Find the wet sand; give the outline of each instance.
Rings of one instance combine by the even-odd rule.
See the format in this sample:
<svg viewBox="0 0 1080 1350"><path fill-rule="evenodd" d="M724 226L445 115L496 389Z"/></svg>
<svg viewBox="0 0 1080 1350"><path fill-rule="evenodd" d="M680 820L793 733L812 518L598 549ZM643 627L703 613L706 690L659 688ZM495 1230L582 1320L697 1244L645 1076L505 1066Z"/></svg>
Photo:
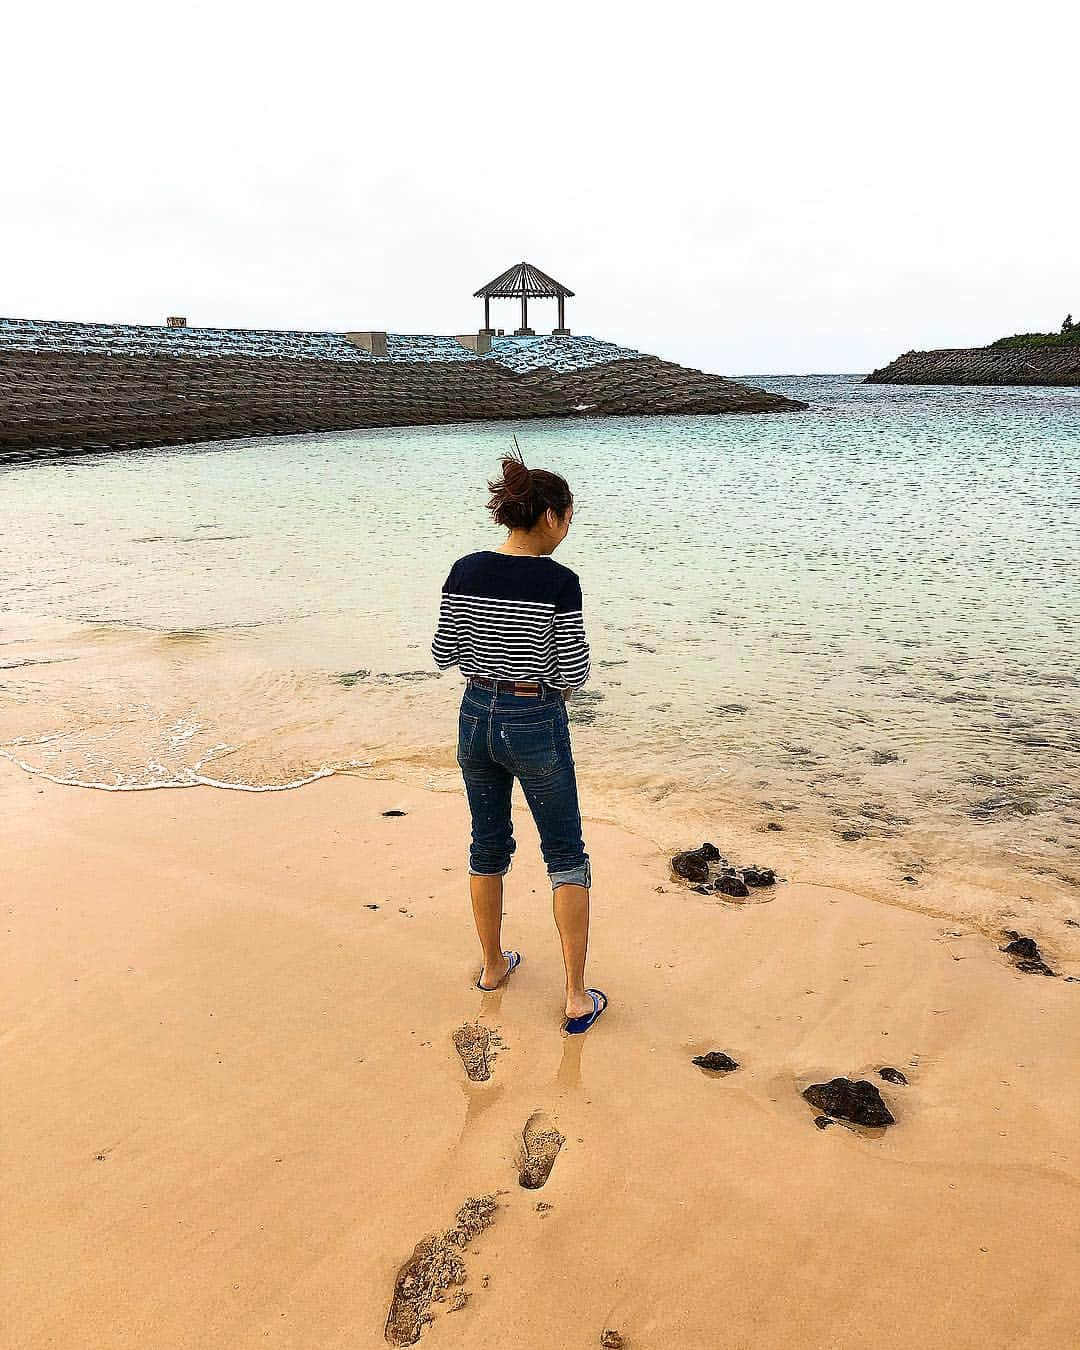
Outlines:
<svg viewBox="0 0 1080 1350"><path fill-rule="evenodd" d="M798 1350L856 1347L1066 1347L1080 1343L1075 1254L1080 1246L1080 983L1080 930L1056 915L1013 926L1036 936L1058 979L1021 973L1000 951L997 931L799 880L780 835L755 846L757 859L790 879L739 906L681 888L654 842L606 822L585 825L596 880L589 980L610 994L610 1009L586 1037L560 1037L561 962L532 820L515 804L519 847L507 885L505 940L526 958L503 990L484 996L471 987L478 966L464 877L465 799L411 784L334 776L290 792L247 793L208 788L112 793L60 786L0 761L0 821L7 958L3 997L4 1305L10 1345L22 1347L358 1347L383 1345L391 1301L418 1243L437 1234L458 1264L419 1341L430 1347L591 1347L615 1329L626 1346ZM897 1121L886 1131L816 1127L802 1088L841 1075L874 1081ZM482 1027L487 1079L470 1081L454 1035L469 1021ZM690 1060L712 1049L733 1055L738 1071L709 1075ZM462 1206L491 1196L494 1216L461 1229ZM906 1087L879 1079L883 1065L903 1070ZM417 1327L399 1306L395 1335ZM708 837L738 853L719 826Z"/></svg>

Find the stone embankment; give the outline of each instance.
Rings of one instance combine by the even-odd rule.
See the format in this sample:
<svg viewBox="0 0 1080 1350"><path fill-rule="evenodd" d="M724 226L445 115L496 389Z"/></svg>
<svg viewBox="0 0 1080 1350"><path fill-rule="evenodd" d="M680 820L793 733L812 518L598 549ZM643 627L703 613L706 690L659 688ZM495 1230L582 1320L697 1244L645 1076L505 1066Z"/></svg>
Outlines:
<svg viewBox="0 0 1080 1350"><path fill-rule="evenodd" d="M559 417L780 412L806 408L804 403L587 337L496 339L489 353L478 355L451 338L391 336L376 354L347 341L343 335L76 325L0 320L0 463L76 452L297 433L411 425Z"/></svg>
<svg viewBox="0 0 1080 1350"><path fill-rule="evenodd" d="M1009 348L989 347L908 352L866 377L866 383L937 385L1080 386L1080 343L1064 346Z"/></svg>

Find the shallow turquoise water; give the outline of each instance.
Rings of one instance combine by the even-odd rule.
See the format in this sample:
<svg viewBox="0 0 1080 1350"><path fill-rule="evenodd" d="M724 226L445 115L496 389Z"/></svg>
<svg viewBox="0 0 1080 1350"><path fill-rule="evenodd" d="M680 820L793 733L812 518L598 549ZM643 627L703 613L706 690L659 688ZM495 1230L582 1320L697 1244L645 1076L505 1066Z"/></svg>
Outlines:
<svg viewBox="0 0 1080 1350"><path fill-rule="evenodd" d="M0 656L0 736L24 763L72 781L119 785L193 781L209 770L198 758L213 748L220 779L267 786L356 760L424 772L445 786L456 774L446 722L460 680L434 677L428 652L440 583L456 555L501 541L485 515L486 483L515 431L528 462L564 473L576 494L574 525L556 557L581 574L595 676L574 706L579 767L612 814L703 791L772 800L779 793L831 830L854 829L877 839L963 828L1065 880L1080 872L1080 674L1080 390L865 387L855 377L757 378L756 382L811 402L811 411L794 415L598 420L363 431L86 457L1 471L0 602L9 633Z"/></svg>

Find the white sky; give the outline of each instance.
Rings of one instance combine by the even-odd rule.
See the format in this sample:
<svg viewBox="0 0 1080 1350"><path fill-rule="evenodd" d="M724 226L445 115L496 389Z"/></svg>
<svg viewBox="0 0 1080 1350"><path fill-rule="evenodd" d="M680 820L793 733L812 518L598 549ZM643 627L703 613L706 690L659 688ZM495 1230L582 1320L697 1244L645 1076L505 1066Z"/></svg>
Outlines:
<svg viewBox="0 0 1080 1350"><path fill-rule="evenodd" d="M778 3L531 3L323 3L63 3L9 6L3 23L4 79L0 197L0 315L152 323L179 312L198 325L465 333L480 324L476 287L524 257L579 293L568 305L569 327L720 373L865 371L910 348L978 344L1018 330L1057 328L1067 308L1080 317L1080 6L1044 3ZM529 313L538 332L555 326L550 301ZM518 326L513 302L493 306L497 326Z"/></svg>

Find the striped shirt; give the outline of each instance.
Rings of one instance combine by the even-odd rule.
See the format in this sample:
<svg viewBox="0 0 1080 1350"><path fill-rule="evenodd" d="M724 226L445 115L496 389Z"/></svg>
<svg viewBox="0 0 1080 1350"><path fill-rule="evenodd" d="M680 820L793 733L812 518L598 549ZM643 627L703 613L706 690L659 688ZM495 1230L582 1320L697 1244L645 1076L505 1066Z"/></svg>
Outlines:
<svg viewBox="0 0 1080 1350"><path fill-rule="evenodd" d="M465 676L480 675L492 678L540 681L559 689L576 689L585 684L590 672L590 652L583 625L582 596L578 575L549 556L516 555L483 550L465 556L455 562L442 587L438 625L431 646L432 657L440 671L456 664Z"/></svg>

